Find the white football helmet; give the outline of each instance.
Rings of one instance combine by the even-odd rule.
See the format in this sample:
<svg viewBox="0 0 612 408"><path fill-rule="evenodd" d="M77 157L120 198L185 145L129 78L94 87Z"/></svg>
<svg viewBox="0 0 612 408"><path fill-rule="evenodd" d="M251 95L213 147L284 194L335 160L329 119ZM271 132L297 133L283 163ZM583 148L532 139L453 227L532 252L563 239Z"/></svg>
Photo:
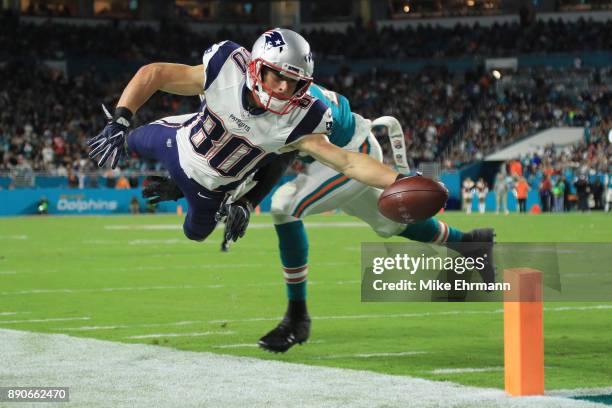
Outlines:
<svg viewBox="0 0 612 408"><path fill-rule="evenodd" d="M247 76L247 86L252 92L257 103L265 109L277 114L287 114L297 107L311 85L314 65L309 43L299 34L289 29L275 28L264 33L257 39L253 46ZM263 84L262 67L267 67L280 73L281 75L298 81L294 94L288 98L275 92Z"/></svg>

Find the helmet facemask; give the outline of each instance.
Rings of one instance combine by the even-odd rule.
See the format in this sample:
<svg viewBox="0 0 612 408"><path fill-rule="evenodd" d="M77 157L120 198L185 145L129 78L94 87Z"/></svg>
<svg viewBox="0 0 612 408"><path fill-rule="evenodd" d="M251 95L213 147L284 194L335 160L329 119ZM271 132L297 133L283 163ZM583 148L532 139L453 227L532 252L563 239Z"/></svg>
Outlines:
<svg viewBox="0 0 612 408"><path fill-rule="evenodd" d="M281 115L288 114L300 104L300 100L306 95L308 89L312 82L312 77L305 75L301 69L292 66L288 64L283 64L283 68L258 58L251 61L248 67L248 76L250 88L257 104L261 107L273 113ZM267 86L264 80L265 69L274 70L281 76L298 81L296 87L292 95L288 97L277 92Z"/></svg>

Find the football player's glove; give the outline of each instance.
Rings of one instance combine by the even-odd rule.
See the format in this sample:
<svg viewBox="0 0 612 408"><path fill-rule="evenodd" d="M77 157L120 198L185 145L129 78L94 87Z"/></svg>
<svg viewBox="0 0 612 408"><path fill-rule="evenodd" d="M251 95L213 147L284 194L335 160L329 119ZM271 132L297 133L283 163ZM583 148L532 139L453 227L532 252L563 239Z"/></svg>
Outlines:
<svg viewBox="0 0 612 408"><path fill-rule="evenodd" d="M93 159L99 156L97 165L101 168L110 158L111 168L116 168L119 160L126 156L125 144L130 125L131 112L126 108L120 107L117 109L114 117L110 114L106 107L102 105L103 110L108 123L98 135L88 140L88 144L91 149L88 157Z"/></svg>
<svg viewBox="0 0 612 408"><path fill-rule="evenodd" d="M142 197L146 199L149 204L156 204L163 201L175 201L185 196L183 193L178 187L170 178L158 176L147 176L144 181L145 186L142 191Z"/></svg>
<svg viewBox="0 0 612 408"><path fill-rule="evenodd" d="M243 237L245 233L250 219L250 215L253 210L252 204L246 198L240 198L235 202L228 204L225 199L216 214L216 220L220 221L225 218L224 240L229 241L237 241L237 239Z"/></svg>
<svg viewBox="0 0 612 408"><path fill-rule="evenodd" d="M396 182L404 178L410 177L410 175L406 175L406 174L399 173L395 180ZM423 174L422 172L418 171L417 170L414 174L414 176L422 176Z"/></svg>

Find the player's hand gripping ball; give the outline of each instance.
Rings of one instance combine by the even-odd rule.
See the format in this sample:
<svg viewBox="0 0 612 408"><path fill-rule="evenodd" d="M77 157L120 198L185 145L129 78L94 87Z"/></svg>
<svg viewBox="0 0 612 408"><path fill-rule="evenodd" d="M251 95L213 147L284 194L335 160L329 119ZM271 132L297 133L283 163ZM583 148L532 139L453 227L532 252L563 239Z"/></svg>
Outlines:
<svg viewBox="0 0 612 408"><path fill-rule="evenodd" d="M446 204L448 197L448 191L443 184L426 177L420 176L412 176L399 179L385 189L379 198L378 203L379 211L386 217L397 222L407 224L422 221L436 215Z"/></svg>

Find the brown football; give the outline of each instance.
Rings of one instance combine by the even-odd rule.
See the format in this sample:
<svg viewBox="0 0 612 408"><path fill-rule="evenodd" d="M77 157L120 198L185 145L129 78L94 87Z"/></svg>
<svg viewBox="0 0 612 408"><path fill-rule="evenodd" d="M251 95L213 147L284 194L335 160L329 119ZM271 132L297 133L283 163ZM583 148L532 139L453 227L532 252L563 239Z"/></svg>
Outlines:
<svg viewBox="0 0 612 408"><path fill-rule="evenodd" d="M446 204L448 197L448 190L440 183L429 178L421 176L412 176L398 180L384 190L378 201L378 207L380 212L386 217L394 221L407 224L425 220L437 214Z"/></svg>

